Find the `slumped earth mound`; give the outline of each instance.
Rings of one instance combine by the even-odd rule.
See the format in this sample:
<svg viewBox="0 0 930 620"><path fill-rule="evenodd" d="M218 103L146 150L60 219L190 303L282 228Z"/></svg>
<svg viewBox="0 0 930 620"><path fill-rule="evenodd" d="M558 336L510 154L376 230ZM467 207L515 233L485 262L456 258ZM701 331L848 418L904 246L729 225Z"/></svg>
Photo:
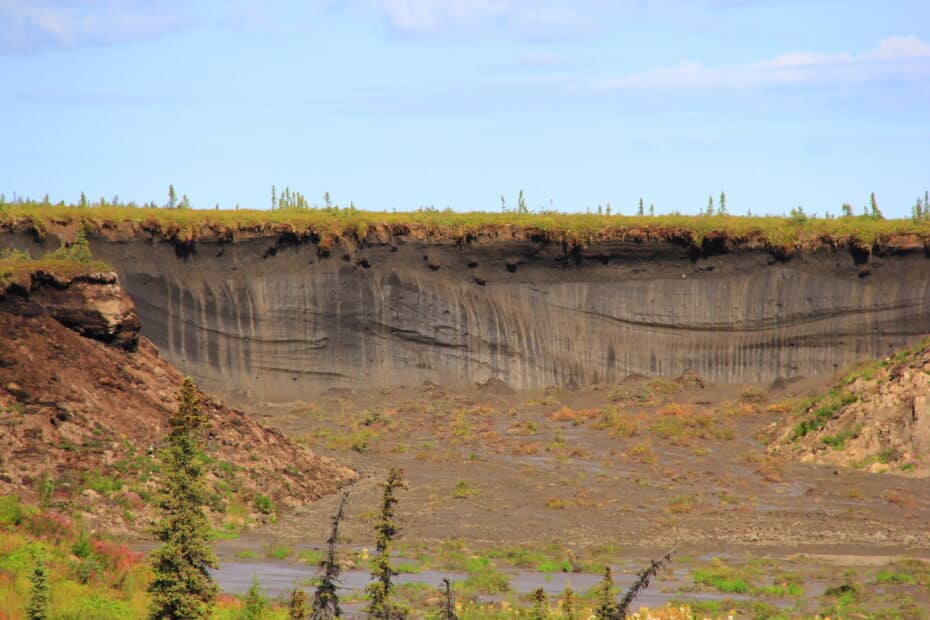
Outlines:
<svg viewBox="0 0 930 620"><path fill-rule="evenodd" d="M139 318L113 272L62 276L38 270L21 282L0 280L0 444L0 496L13 492L30 502L57 506L72 503L80 509L86 524L114 533L144 532L154 515L153 500L160 474L160 447L183 375L159 356L157 348L139 333ZM202 393L200 398L210 423L207 446L211 521L240 528L248 522L267 520L270 514L320 498L355 478L354 472L294 442Z"/></svg>

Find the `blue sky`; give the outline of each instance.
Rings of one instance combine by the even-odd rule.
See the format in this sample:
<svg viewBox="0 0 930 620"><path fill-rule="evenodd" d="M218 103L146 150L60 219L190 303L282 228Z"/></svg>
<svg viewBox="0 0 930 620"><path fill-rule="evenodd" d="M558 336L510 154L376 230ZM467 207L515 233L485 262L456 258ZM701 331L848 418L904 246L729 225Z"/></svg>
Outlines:
<svg viewBox="0 0 930 620"><path fill-rule="evenodd" d="M348 0L342 1L0 0L0 192L76 200L80 194L164 202L171 182L198 207L268 207L271 184L291 186L316 201L328 190L337 202L368 209L405 210L427 205L460 210L499 210L502 193L512 205L522 187L531 207L578 211L609 201L616 210L630 214L641 196L659 211L695 212L723 189L733 212L783 213L800 204L808 211L838 213L843 201L860 208L873 190L886 216L903 216L930 185L930 4L925 0L573 0Z"/></svg>

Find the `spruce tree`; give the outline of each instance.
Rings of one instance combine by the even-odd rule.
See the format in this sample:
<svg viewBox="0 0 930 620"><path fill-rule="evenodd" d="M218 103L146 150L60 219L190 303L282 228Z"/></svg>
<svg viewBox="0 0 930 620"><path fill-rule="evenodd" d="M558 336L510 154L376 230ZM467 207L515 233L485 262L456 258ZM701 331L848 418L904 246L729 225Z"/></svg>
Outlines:
<svg viewBox="0 0 930 620"><path fill-rule="evenodd" d="M30 579L31 583L31 591L30 600L27 609L27 616L28 620L46 620L48 616L48 609L50 600L49 593L49 589L46 572L41 559L37 559L35 567Z"/></svg>
<svg viewBox="0 0 930 620"><path fill-rule="evenodd" d="M305 592L300 588L295 588L291 594L289 602L289 609L288 620L306 620L307 616L307 598Z"/></svg>
<svg viewBox="0 0 930 620"><path fill-rule="evenodd" d="M725 192L721 189L718 206L718 213L722 215L727 215L726 198Z"/></svg>
<svg viewBox="0 0 930 620"><path fill-rule="evenodd" d="M398 489L405 488L402 469L392 468L384 485L381 508L376 525L376 554L372 576L374 580L366 589L369 600L366 612L369 618L380 620L398 620L406 617L406 613L391 601L391 595L393 588L392 579L396 574L390 562L390 544L398 531L394 522L394 509L398 501L395 494Z"/></svg>
<svg viewBox="0 0 930 620"><path fill-rule="evenodd" d="M594 617L598 620L614 620L618 610L615 598L617 593L614 585L610 568L608 565L605 569L603 578L597 587L596 601L596 605L594 609Z"/></svg>
<svg viewBox="0 0 930 620"><path fill-rule="evenodd" d="M574 593L569 583L567 583L563 593L562 602L562 618L565 620L579 620L578 612L575 606L575 598Z"/></svg>
<svg viewBox="0 0 930 620"><path fill-rule="evenodd" d="M883 219L883 216L878 206L876 197L873 191L870 196L870 204L869 208L871 217L875 219Z"/></svg>
<svg viewBox="0 0 930 620"><path fill-rule="evenodd" d="M451 583L448 578L444 578L440 588L442 595L442 606L440 612L440 620L458 620L458 617L455 611L454 593L452 589Z"/></svg>
<svg viewBox="0 0 930 620"><path fill-rule="evenodd" d="M533 602L533 606L530 615L530 620L548 620L549 616L549 610L545 593L543 588L538 588L532 593L531 598Z"/></svg>
<svg viewBox="0 0 930 620"><path fill-rule="evenodd" d="M528 208L526 204L525 195L524 197L524 192L521 188L518 195L518 213L522 214L529 213Z"/></svg>
<svg viewBox="0 0 930 620"><path fill-rule="evenodd" d="M637 215L642 216L644 215L644 203L643 198L640 198L639 201L638 206Z"/></svg>
<svg viewBox="0 0 930 620"><path fill-rule="evenodd" d="M169 195L168 208L175 208L177 200L176 192L173 184L169 184Z"/></svg>
<svg viewBox="0 0 930 620"><path fill-rule="evenodd" d="M639 573L637 580L633 583L619 603L617 607L616 616L619 620L623 620L628 616L631 606L638 596L649 586L651 579L655 577L665 564L669 562L674 551L670 551L658 561L652 561L649 566Z"/></svg>
<svg viewBox="0 0 930 620"><path fill-rule="evenodd" d="M264 620L267 614L270 609L270 605L264 592L261 587L257 576L253 574L253 580L246 594L240 618L243 620Z"/></svg>
<svg viewBox="0 0 930 620"><path fill-rule="evenodd" d="M342 616L336 589L336 584L340 571L340 567L336 558L336 545L338 541L338 532L340 523L344 516L344 508L349 492L344 492L340 500L336 513L333 517L330 537L327 541L327 555L323 565L323 573L319 584L315 592L312 605L311 620L330 620Z"/></svg>
<svg viewBox="0 0 930 620"><path fill-rule="evenodd" d="M190 378L186 378L179 393L177 410L170 416L166 448L163 454L163 471L158 505L162 516L152 531L162 545L150 555L154 577L149 589L151 600L149 618L153 620L200 620L210 617L217 592L208 569L218 566L209 542L210 527L202 508L206 498L204 483L203 440L207 419L200 405L196 387Z"/></svg>

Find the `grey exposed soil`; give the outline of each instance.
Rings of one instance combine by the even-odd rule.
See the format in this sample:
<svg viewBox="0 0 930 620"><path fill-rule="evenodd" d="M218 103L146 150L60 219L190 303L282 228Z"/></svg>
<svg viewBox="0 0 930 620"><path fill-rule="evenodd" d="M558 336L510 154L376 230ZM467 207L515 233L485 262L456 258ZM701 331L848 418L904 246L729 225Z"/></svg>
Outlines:
<svg viewBox="0 0 930 620"><path fill-rule="evenodd" d="M194 376L207 390L270 402L288 402L334 386L356 389L418 385L426 381L462 389L494 378L518 389L543 389L552 385L614 383L633 373L672 377L690 369L715 382L772 381L779 378L827 376L860 359L882 357L930 332L930 262L922 240L914 236L869 249L821 238L786 256L757 240L709 235L697 246L689 234L609 231L582 244L559 242L537 231L500 227L462 236L434 235L423 229L377 227L362 237L332 237L268 229L224 233L204 229L194 238L127 222L103 227L91 236L95 255L113 265L138 309L144 333L170 362ZM75 225L50 225L41 242L27 230L0 232L0 243L25 248L38 256L74 232Z"/></svg>
<svg viewBox="0 0 930 620"><path fill-rule="evenodd" d="M888 554L930 549L930 501L924 480L780 460L765 454L772 426L786 418L781 402L817 389L815 383L797 384L767 394L765 403L739 403L739 390L729 386L689 387L658 398L665 405L611 402L609 389L510 394L458 393L434 387L325 395L303 406L261 408L262 420L361 471L362 479L354 485L345 532L349 540L367 540L370 526L366 516L377 502L378 483L390 466L404 467L411 486L402 503L405 538L431 540L461 537L476 543L539 543L553 541L583 545L616 544L662 548L683 545L723 552L731 546L749 545L758 550L827 551L877 551ZM319 540L336 499L331 497L296 511L268 530L268 535L297 541L312 532ZM622 435L596 427L608 408L616 408ZM550 418L564 407L581 412L579 424ZM644 379L621 389L650 389ZM891 489L905 499L893 504L887 497Z"/></svg>

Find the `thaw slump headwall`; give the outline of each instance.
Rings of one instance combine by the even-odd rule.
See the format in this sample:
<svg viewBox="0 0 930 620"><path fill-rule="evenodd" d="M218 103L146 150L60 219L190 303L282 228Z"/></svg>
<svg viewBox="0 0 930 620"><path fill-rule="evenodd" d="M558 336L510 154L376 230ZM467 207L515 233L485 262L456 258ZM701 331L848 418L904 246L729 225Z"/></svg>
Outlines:
<svg viewBox="0 0 930 620"><path fill-rule="evenodd" d="M608 242L566 255L560 245L528 241L492 241L469 245L390 238L369 246L337 245L323 258L314 242L288 243L261 237L228 243L205 241L177 250L171 243L139 239L94 242L95 253L115 266L142 319L142 330L170 361L212 389L237 392L272 401L292 400L332 386L365 387L421 384L469 385L495 377L516 388L615 381L632 373L675 376L689 368L713 381L736 382L828 374L861 358L882 356L930 331L930 262L922 249L857 264L847 249L802 253L783 263L761 250L695 258L688 248L665 242Z"/></svg>

